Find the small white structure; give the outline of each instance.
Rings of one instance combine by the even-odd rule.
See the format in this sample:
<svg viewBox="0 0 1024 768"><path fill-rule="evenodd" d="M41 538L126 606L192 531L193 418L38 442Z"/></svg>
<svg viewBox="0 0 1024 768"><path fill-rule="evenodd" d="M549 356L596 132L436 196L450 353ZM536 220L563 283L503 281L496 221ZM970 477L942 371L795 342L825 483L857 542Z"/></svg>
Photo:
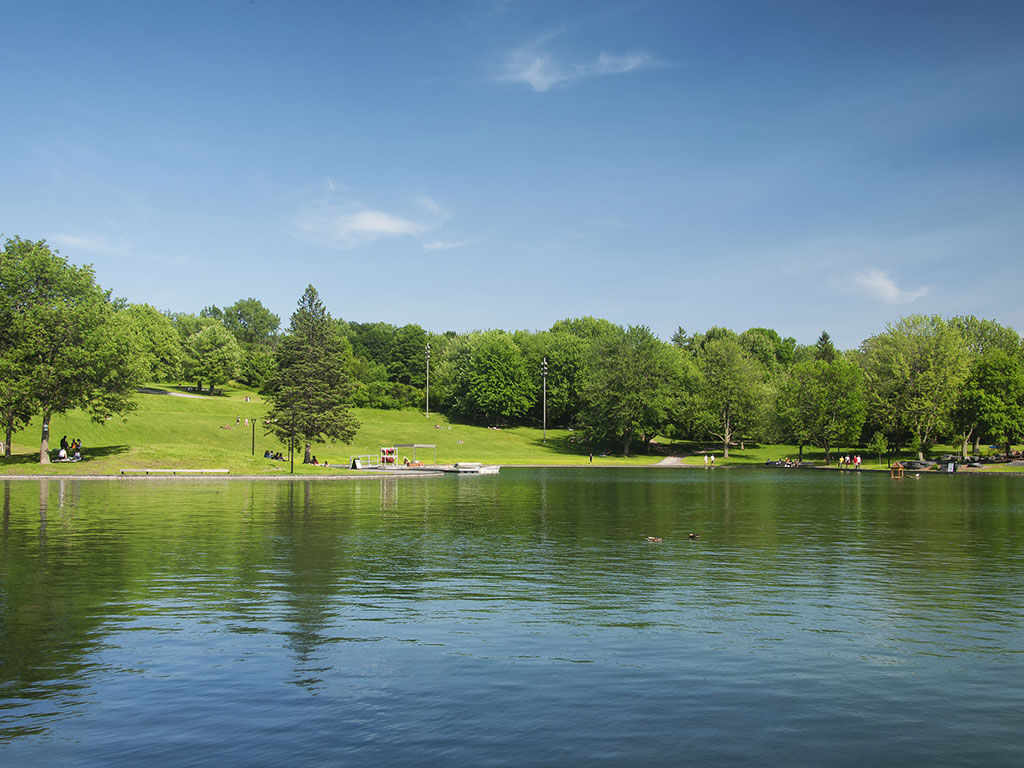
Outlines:
<svg viewBox="0 0 1024 768"><path fill-rule="evenodd" d="M411 461L415 463L417 461L416 456L416 449L433 449L433 465L437 465L436 450L436 444L396 444L393 448L411 449L412 456L411 457Z"/></svg>
<svg viewBox="0 0 1024 768"><path fill-rule="evenodd" d="M484 465L478 462L458 462L450 469L444 471L459 474L472 474L483 475L498 474L500 469L500 465Z"/></svg>

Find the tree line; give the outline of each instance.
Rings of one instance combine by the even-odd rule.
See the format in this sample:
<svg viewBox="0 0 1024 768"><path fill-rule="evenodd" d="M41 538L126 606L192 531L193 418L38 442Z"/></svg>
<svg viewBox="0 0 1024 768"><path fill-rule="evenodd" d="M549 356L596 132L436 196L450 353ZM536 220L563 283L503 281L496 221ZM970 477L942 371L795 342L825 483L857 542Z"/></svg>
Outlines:
<svg viewBox="0 0 1024 768"><path fill-rule="evenodd" d="M838 350L824 330L814 344L803 345L766 327L738 331L717 327L691 334L680 327L667 342L656 337L647 326L622 326L592 316L561 320L545 331L428 332L418 325L348 322L330 315L313 286L308 286L286 328L257 298L244 298L227 307L208 306L196 314L164 311L114 298L96 284L92 268L74 266L45 243L7 239L0 255L0 403L7 456L12 435L35 416L42 416L40 461L48 461L49 422L53 415L81 408L98 421L132 411L136 389L146 382L186 383L209 393L232 379L261 392L270 402L268 431L283 440L294 433L304 442L307 462L313 441L351 441L358 427L351 408L424 408L429 364L431 407L455 419L488 426L549 425L574 428L592 446L607 446L625 454L649 449L654 436L719 443L723 453L753 441L819 447L829 460L836 447L862 445L879 452L911 447L922 457L935 443L957 442L964 454L976 453L982 439L1008 447L1024 438L1024 344L1015 329L977 317L908 316L849 350Z"/></svg>

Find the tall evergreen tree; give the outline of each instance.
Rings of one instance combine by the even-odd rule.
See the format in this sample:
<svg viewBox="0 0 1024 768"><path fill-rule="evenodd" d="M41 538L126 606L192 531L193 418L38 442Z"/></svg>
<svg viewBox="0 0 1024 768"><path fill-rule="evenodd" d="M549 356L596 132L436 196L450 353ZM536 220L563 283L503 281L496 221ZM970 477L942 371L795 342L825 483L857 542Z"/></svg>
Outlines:
<svg viewBox="0 0 1024 768"><path fill-rule="evenodd" d="M828 364L833 363L837 355L835 348L829 334L823 330L816 343L815 358Z"/></svg>
<svg viewBox="0 0 1024 768"><path fill-rule="evenodd" d="M310 284L305 291L291 320L287 335L281 340L276 353L277 370L268 384L266 396L270 404L267 431L283 441L289 441L293 435L304 442L303 463L311 463L311 448L314 441L328 440L349 443L358 431L359 423L351 411L355 387L352 375L352 351L348 340L341 334L321 301L315 288Z"/></svg>

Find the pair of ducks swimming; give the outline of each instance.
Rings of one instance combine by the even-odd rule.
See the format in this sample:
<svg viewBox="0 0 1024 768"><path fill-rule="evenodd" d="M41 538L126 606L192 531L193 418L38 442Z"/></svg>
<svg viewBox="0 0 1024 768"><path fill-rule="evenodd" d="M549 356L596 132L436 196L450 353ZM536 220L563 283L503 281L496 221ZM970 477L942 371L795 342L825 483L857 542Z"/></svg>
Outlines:
<svg viewBox="0 0 1024 768"><path fill-rule="evenodd" d="M646 539L647 542L656 543L662 543L663 541L662 537L647 536ZM700 536L697 534L692 532L687 535L690 540L699 540Z"/></svg>

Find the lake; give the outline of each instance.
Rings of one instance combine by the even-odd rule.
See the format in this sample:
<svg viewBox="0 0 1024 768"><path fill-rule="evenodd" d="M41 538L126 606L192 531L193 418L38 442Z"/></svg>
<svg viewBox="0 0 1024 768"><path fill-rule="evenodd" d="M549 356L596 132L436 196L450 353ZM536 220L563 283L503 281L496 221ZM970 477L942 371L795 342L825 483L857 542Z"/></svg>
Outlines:
<svg viewBox="0 0 1024 768"><path fill-rule="evenodd" d="M0 559L0 764L14 766L608 765L1024 765L1024 478L933 476L892 481L887 474L754 469L505 469L497 476L290 482L227 480L4 481Z"/></svg>

